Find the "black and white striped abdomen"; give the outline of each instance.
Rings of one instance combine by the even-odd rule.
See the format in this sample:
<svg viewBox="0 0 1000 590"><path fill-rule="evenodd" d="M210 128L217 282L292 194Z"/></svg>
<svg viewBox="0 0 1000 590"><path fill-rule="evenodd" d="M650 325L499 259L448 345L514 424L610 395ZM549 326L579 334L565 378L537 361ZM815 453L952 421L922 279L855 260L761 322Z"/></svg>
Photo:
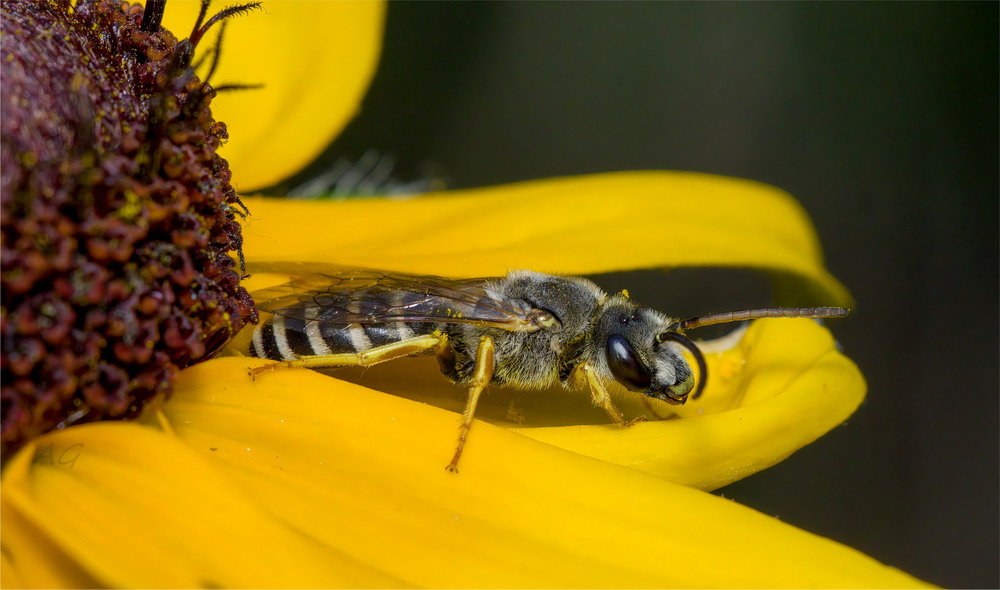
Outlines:
<svg viewBox="0 0 1000 590"><path fill-rule="evenodd" d="M251 356L277 360L290 360L306 356L322 356L347 353L357 353L434 332L435 324L425 323L389 322L383 323L349 324L319 320L307 320L302 318L277 315L255 328L250 349Z"/></svg>

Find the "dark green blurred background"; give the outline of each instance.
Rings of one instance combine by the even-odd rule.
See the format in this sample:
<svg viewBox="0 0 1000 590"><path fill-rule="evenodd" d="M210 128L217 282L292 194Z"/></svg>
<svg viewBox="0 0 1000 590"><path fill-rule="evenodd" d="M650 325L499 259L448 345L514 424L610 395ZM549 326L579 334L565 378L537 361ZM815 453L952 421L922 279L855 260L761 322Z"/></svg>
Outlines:
<svg viewBox="0 0 1000 590"><path fill-rule="evenodd" d="M796 525L847 544L934 583L952 587L998 587L998 574L998 389L998 70L998 3L403 3L390 5L383 62L359 118L329 150L326 163L340 155L356 159L370 147L396 156L399 176L440 175L454 189L560 175L632 169L680 169L743 177L777 185L797 197L817 224L831 270L857 298L856 314L833 328L847 354L860 364L869 382L869 398L848 423L776 467L723 490L722 494ZM762 291L746 273L673 273L639 290L649 276L608 278L609 287L628 285L637 298L681 317L739 307ZM684 220L651 220L631 214L609 215L608 223L633 223L637 232L661 232L669 249L669 227Z"/></svg>

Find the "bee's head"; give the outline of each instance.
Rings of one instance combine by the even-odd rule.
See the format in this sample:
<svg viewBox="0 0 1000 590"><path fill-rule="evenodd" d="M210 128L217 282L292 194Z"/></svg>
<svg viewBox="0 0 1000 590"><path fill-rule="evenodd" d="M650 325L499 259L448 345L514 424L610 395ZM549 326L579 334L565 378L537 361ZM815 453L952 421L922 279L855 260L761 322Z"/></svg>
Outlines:
<svg viewBox="0 0 1000 590"><path fill-rule="evenodd" d="M695 388L696 379L691 367L681 353L681 347L691 352L699 366L699 380L704 382L705 364L696 346L678 331L672 328L673 321L660 312L637 306L623 299L618 299L608 304L598 326L595 341L595 361L602 371L628 389L674 404L683 404ZM700 386L693 397L700 394Z"/></svg>
<svg viewBox="0 0 1000 590"><path fill-rule="evenodd" d="M632 304L623 294L612 298L605 304L595 332L595 346L604 345L604 351L592 351L592 356L603 375L610 376L630 390L674 404L683 404L689 397L697 399L701 394L707 381L707 368L703 355L697 346L684 335L685 330L717 324L764 318L833 318L847 316L851 310L841 307L780 308L764 308L709 314L680 321L672 320L660 312ZM681 354L681 349L686 349L693 357L698 367L697 388L695 377L688 362Z"/></svg>

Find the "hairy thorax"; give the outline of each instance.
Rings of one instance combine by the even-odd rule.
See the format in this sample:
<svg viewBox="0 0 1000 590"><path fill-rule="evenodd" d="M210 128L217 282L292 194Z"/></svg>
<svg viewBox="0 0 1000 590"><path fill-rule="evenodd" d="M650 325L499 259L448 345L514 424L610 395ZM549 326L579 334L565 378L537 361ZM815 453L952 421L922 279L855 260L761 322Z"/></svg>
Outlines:
<svg viewBox="0 0 1000 590"><path fill-rule="evenodd" d="M532 332L515 332L471 326L460 326L449 334L457 359L455 373L451 376L457 383L464 383L470 378L478 343L483 335L493 339L496 349L493 383L534 389L547 387L567 379L574 366L582 361L586 349L586 339L596 311L606 295L590 281L582 278L553 276L527 271L515 271L488 288L496 299L521 302L526 308L548 312L556 320L553 324Z"/></svg>

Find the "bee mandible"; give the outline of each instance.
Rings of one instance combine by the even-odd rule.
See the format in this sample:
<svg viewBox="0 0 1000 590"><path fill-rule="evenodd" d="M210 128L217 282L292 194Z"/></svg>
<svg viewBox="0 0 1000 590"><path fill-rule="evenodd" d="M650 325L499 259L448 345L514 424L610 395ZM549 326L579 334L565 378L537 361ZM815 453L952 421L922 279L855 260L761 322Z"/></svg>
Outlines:
<svg viewBox="0 0 1000 590"><path fill-rule="evenodd" d="M259 309L274 315L254 330L250 355L280 361L251 369L252 376L281 367L328 368L350 366L368 366L415 354L434 354L445 377L469 389L456 448L447 470L456 472L481 393L490 383L536 390L560 383L570 388L588 387L594 405L605 410L615 424L629 424L614 404L609 389L617 385L673 405L700 396L708 380L705 360L697 345L687 338L685 331L709 325L769 317L843 318L850 310L840 307L768 308L720 313L679 320L633 302L624 294L608 295L589 279L518 270L501 277L457 279L340 267L325 267L321 270L297 274L290 282L254 294ZM697 378L681 350L687 350L697 365Z"/></svg>

